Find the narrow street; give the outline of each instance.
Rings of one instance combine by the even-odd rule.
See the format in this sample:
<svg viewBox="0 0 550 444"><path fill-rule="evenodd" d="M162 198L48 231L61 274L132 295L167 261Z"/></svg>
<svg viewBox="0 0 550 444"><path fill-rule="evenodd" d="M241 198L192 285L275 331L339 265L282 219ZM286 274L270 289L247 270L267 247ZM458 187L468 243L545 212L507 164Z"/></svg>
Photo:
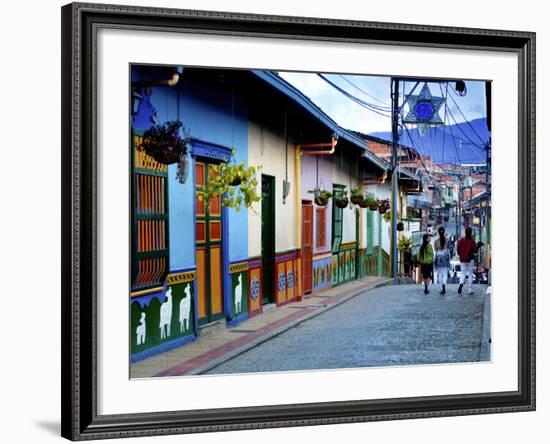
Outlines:
<svg viewBox="0 0 550 444"><path fill-rule="evenodd" d="M489 360L487 343L482 346L483 332L488 330L490 319L489 310L483 310L490 297L486 293L486 286L475 285L473 295L457 295L457 285L448 285L447 295L441 296L438 288L432 286L430 294L424 295L419 285L386 285L363 293L334 308L301 323L279 335L209 370L205 374L218 374L380 366L437 363L471 362Z"/></svg>

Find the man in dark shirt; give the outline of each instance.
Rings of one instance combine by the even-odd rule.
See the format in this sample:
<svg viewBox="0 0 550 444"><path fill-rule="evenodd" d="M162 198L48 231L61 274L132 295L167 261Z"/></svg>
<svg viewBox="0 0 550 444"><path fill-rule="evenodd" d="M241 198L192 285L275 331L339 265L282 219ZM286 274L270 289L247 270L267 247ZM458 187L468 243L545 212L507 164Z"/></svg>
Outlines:
<svg viewBox="0 0 550 444"><path fill-rule="evenodd" d="M458 293L461 294L466 276L468 274L468 294L472 294L474 266L474 257L477 252L478 248L472 236L472 231L471 227L467 227L465 231L465 236L458 241L457 246L457 251L461 264L461 269L460 284L458 289Z"/></svg>

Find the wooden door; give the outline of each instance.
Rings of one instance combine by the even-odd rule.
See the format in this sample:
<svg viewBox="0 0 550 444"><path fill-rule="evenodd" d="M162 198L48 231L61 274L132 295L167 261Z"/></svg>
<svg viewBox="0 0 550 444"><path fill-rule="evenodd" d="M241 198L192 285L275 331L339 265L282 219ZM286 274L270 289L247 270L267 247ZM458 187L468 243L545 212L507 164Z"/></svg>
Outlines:
<svg viewBox="0 0 550 444"><path fill-rule="evenodd" d="M275 283L274 281L275 267L275 186L274 177L270 176L262 175L262 211L261 222L262 230L261 234L262 266L263 293L262 302L264 304L275 301Z"/></svg>
<svg viewBox="0 0 550 444"><path fill-rule="evenodd" d="M203 187L207 185L209 177L214 173L212 169L214 164L203 161L196 161L196 169L196 249L198 314L199 324L204 324L219 319L223 316L223 296L222 271L223 267L222 250L222 223L221 196L213 197L207 207L201 197Z"/></svg>
<svg viewBox="0 0 550 444"><path fill-rule="evenodd" d="M312 290L312 267L313 245L313 206L311 202L302 203L302 246L301 250L302 260L302 268L303 294L309 294Z"/></svg>

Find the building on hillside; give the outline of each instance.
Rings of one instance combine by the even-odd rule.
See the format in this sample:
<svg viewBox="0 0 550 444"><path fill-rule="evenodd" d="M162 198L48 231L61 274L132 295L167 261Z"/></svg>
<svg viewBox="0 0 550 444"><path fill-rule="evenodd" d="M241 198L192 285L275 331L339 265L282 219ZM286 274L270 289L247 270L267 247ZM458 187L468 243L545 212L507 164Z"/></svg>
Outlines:
<svg viewBox="0 0 550 444"><path fill-rule="evenodd" d="M365 141L354 133L340 127L309 99L275 73L266 71L222 70L134 65L131 72L132 80L131 152L132 208L130 224L132 242L131 257L130 332L132 361L137 361L165 350L183 345L197 338L203 326L221 322L231 326L262 312L266 304L282 305L368 274L389 275L389 223L377 212L351 205L339 209L331 198L326 206L316 205L312 191L319 187L338 195L355 187L374 193L379 199L389 199L391 194L391 172L387 163L367 150ZM224 207L222 195L212 199L207 206L201 198L215 166L224 160L259 167L257 193L262 198L248 210ZM155 122L176 121L182 122L189 135L189 152L180 166L159 164L139 148L145 131ZM418 188L418 177L405 173L407 187Z"/></svg>

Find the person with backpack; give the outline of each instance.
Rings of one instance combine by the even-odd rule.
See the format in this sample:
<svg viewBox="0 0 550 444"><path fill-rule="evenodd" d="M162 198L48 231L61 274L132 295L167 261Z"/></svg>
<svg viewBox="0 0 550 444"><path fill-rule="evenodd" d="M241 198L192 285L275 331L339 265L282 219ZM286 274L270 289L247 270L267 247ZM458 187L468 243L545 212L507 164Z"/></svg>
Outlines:
<svg viewBox="0 0 550 444"><path fill-rule="evenodd" d="M424 234L423 241L418 253L418 261L420 265L425 287L424 290L424 295L429 293L428 287L433 274L433 257L434 253L433 248L430 242L430 234Z"/></svg>
<svg viewBox="0 0 550 444"><path fill-rule="evenodd" d="M461 264L461 275L458 289L458 293L461 295L466 276L468 274L468 294L472 294L473 281L474 267L475 263L474 261L475 255L478 251L478 247L472 235L472 227L467 227L465 231L465 236L458 241L457 250Z"/></svg>

